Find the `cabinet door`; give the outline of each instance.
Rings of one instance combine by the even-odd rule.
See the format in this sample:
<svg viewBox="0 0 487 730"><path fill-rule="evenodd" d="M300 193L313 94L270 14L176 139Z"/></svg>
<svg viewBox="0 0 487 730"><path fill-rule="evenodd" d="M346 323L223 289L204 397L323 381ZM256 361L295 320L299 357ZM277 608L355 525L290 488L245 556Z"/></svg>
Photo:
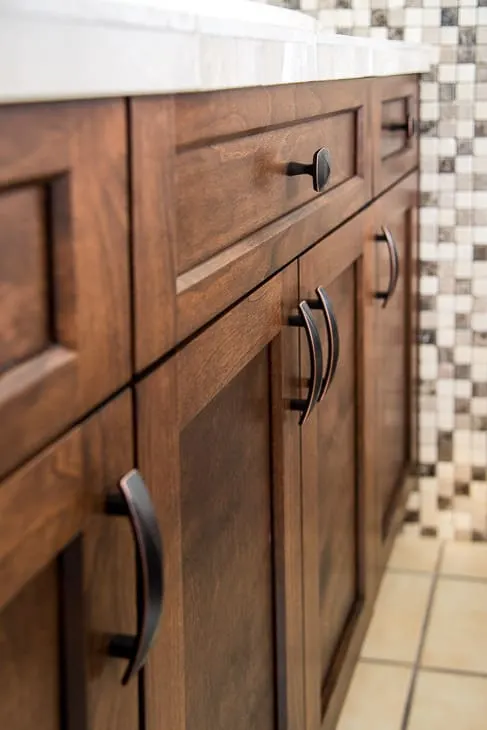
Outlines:
<svg viewBox="0 0 487 730"><path fill-rule="evenodd" d="M107 655L107 638L114 633L133 634L136 627L133 541L126 520L104 515L104 499L109 492L116 491L118 481L132 466L131 399L127 391L87 421L74 429L0 485L0 727L14 730L105 730L111 726L120 730L138 730L137 680L122 687L123 662Z"/></svg>
<svg viewBox="0 0 487 730"><path fill-rule="evenodd" d="M290 399L298 384L299 372L297 330L285 325L297 302L297 269L295 264L278 275L222 317L139 384L137 394L139 455L142 469L154 488L153 496L165 539L165 606L159 635L146 672L146 717L150 730L235 730L287 728L301 730L303 724L300 495L299 490L299 437L298 414L290 410Z"/></svg>
<svg viewBox="0 0 487 730"><path fill-rule="evenodd" d="M124 103L120 100L1 107L0 118L0 422L9 425L0 433L0 479L40 450L89 410L127 383L130 375L130 336L128 220L127 199L127 132Z"/></svg>
<svg viewBox="0 0 487 730"><path fill-rule="evenodd" d="M416 457L416 406L417 350L416 345L417 332L417 175L413 174L389 192L370 209L370 239L367 245L374 249L373 295L375 299L374 310L374 365L376 394L375 423L375 451L377 503L377 527L379 550L382 556L379 562L384 564L395 530L401 521L409 483L410 468Z"/></svg>
<svg viewBox="0 0 487 730"><path fill-rule="evenodd" d="M366 328L368 323L363 305L363 216L358 216L322 242L300 259L300 296L317 306L320 286L328 299L319 320L322 341L327 342L325 322L334 316L339 343L332 336L325 358L338 358L335 374L329 387L302 432L303 564L304 568L305 652L305 672L307 729L333 728L345 694L366 624L366 595L368 568L365 560L367 528L372 502L367 476L363 438L365 402L364 380Z"/></svg>

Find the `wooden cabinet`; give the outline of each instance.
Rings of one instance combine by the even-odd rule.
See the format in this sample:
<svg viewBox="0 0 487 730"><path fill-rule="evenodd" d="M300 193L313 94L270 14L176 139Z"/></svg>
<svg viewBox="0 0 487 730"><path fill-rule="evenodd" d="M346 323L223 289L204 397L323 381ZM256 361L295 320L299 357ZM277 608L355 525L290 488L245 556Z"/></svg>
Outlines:
<svg viewBox="0 0 487 730"><path fill-rule="evenodd" d="M418 284L417 217L417 176L415 172L393 189L370 208L369 238L367 244L374 252L372 258L372 294L375 298L373 347L375 382L375 443L374 456L375 482L377 493L377 524L379 565L384 563L399 521L402 517L404 504L408 491L408 477L416 459L417 409L417 288Z"/></svg>
<svg viewBox="0 0 487 730"><path fill-rule="evenodd" d="M137 385L138 443L141 468L150 485L165 543L166 594L160 633L150 657L146 675L148 727L205 730L209 727L242 730L249 728L302 730L303 722L302 658L301 533L298 414L288 408L299 384L297 330L286 325L298 303L296 263L266 283Z"/></svg>
<svg viewBox="0 0 487 730"><path fill-rule="evenodd" d="M365 416L366 341L370 334L369 310L365 308L365 293L363 260L365 215L360 215L320 243L300 259L300 296L325 308L319 319L322 342L329 342L324 355L330 360L338 361L329 387L301 432L302 467L305 682L307 728L333 728L356 660L365 628L367 587L366 544L366 527L373 509L373 485L368 481L363 439ZM328 336L325 325L328 319L334 320L337 329ZM317 299L322 286L326 298Z"/></svg>
<svg viewBox="0 0 487 730"><path fill-rule="evenodd" d="M123 662L107 656L107 638L114 633L134 634L136 598L133 542L127 523L104 515L104 499L109 492L116 491L118 481L133 465L131 398L126 391L96 414L41 453L0 485L0 726L14 730L103 730L111 726L126 730L136 730L138 726L137 682L122 687Z"/></svg>
<svg viewBox="0 0 487 730"><path fill-rule="evenodd" d="M5 424L0 437L0 478L45 445L95 405L128 382L130 375L130 309L127 188L127 137L123 101L95 102L0 108L0 364L0 421Z"/></svg>
<svg viewBox="0 0 487 730"><path fill-rule="evenodd" d="M333 730L370 616L376 591L407 492L405 479L416 456L417 172L417 141L404 126L416 109L417 78L321 83L151 98L0 108L0 268L0 415L3 424L0 451L0 726L17 730L228 730ZM143 476L153 504L147 538L159 561L141 563L140 530L132 533L119 502L110 496L135 465ZM133 636L147 628L146 601L154 594L155 616L148 617L153 628L163 607L158 635L144 647L145 669L123 687L124 655L133 650ZM329 149L332 169L329 186L318 195L308 174L288 175L288 162L307 163L322 146Z"/></svg>

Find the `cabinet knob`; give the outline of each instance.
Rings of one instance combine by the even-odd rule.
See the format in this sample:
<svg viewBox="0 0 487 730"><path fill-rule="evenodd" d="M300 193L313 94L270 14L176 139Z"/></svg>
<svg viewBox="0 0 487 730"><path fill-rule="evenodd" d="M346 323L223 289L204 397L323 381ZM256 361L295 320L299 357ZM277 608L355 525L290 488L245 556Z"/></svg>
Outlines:
<svg viewBox="0 0 487 730"><path fill-rule="evenodd" d="M383 125L382 128L384 130L393 132L398 131L402 131L406 133L406 137L409 141L417 134L418 128L417 120L412 115L408 114L405 122L397 123L388 123Z"/></svg>
<svg viewBox="0 0 487 730"><path fill-rule="evenodd" d="M128 663L122 681L124 685L141 670L145 663L157 630L162 611L164 584L163 575L163 556L161 536L155 511L149 493L139 472L134 469L120 479L118 492L107 496L105 510L108 515L128 517L134 537L136 549L137 585L137 603L140 608L138 612L136 635L115 634L110 637L108 652L110 656L127 659Z"/></svg>
<svg viewBox="0 0 487 730"><path fill-rule="evenodd" d="M329 150L325 148L320 148L314 153L312 163L308 164L295 162L290 162L287 164L286 173L289 176L305 175L306 174L312 176L313 180L313 189L317 192L322 193L329 179L331 172L331 162Z"/></svg>

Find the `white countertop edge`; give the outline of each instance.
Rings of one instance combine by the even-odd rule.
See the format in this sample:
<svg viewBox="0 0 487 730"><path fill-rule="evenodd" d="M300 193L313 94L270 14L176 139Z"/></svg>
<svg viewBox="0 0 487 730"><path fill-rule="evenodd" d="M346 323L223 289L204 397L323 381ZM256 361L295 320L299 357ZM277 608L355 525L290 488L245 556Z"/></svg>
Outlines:
<svg viewBox="0 0 487 730"><path fill-rule="evenodd" d="M197 7L197 0L2 0L0 10L0 103L171 93L271 85L320 80L334 80L427 71L436 59L433 47L416 44L335 35L319 31L316 21L302 13L244 0L206 0L202 8Z"/></svg>

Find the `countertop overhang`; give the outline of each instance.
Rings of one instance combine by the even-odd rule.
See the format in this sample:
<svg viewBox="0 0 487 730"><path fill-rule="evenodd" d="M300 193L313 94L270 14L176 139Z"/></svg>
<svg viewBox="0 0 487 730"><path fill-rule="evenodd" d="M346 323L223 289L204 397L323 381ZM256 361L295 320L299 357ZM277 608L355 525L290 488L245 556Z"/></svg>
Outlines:
<svg viewBox="0 0 487 730"><path fill-rule="evenodd" d="M331 80L426 72L436 58L436 49L427 45L353 37L323 32L316 20L302 13L247 0L2 0L0 11L0 103L189 92L326 80Z"/></svg>

